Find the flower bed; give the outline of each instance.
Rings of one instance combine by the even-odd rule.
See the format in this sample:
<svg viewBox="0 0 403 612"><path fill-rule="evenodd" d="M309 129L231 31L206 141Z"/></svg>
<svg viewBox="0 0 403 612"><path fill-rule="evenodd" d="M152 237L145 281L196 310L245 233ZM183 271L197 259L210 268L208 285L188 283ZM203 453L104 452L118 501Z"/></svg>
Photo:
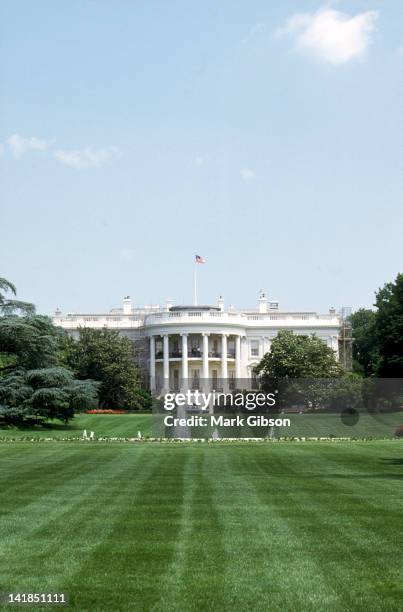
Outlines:
<svg viewBox="0 0 403 612"><path fill-rule="evenodd" d="M24 436L11 438L2 436L0 439L0 444L9 444L25 442L28 443L49 443L78 442L87 444L102 443L154 443L173 444L204 443L216 445L217 444L236 444L240 443L245 444L251 443L268 444L295 443L329 443L333 444L338 443L373 442L386 441L401 444L401 439L395 438L354 437L350 438L302 437L260 438L174 438L152 437L119 437L101 436L92 440L81 437L73 436L61 438Z"/></svg>
<svg viewBox="0 0 403 612"><path fill-rule="evenodd" d="M401 426L398 426L395 432L395 436L401 438L403 438L403 425L399 425Z"/></svg>
<svg viewBox="0 0 403 612"><path fill-rule="evenodd" d="M85 414L125 414L129 412L127 410L119 409L93 409L85 411Z"/></svg>

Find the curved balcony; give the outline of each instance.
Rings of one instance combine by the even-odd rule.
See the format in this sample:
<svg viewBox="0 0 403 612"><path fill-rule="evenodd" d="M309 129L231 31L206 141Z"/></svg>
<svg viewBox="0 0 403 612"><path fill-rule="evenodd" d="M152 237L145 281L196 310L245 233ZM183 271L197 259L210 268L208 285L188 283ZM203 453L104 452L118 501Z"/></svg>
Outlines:
<svg viewBox="0 0 403 612"><path fill-rule="evenodd" d="M188 359L203 360L203 351L195 349L189 349L187 354ZM213 361L216 360L221 360L223 354L219 351L211 351L211 349L208 353L208 359ZM181 350L174 351L172 349L169 353L169 360L182 359L183 354ZM232 360L236 358L235 350L228 349L227 354L227 359ZM155 357L156 361L163 361L163 350L155 352Z"/></svg>
<svg viewBox="0 0 403 612"><path fill-rule="evenodd" d="M261 327L272 327L276 328L286 326L290 328L297 327L339 327L340 323L340 317L336 314L326 314L322 315L312 312L290 312L277 313L232 312L196 310L172 311L155 313L147 315L144 322L145 328L156 326L193 325L207 325L222 326L229 325L242 326L246 328Z"/></svg>
<svg viewBox="0 0 403 612"><path fill-rule="evenodd" d="M174 311L155 313L146 316L145 321L145 326L154 325L174 324L177 323L183 324L188 323L198 324L199 323L238 323L242 324L244 320L242 313L230 312L196 310L192 311Z"/></svg>

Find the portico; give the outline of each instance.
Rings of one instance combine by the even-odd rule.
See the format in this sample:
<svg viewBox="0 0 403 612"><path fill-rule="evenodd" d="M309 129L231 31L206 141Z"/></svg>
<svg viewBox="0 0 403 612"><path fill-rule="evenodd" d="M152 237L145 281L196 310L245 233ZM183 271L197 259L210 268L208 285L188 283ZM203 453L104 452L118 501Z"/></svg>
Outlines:
<svg viewBox="0 0 403 612"><path fill-rule="evenodd" d="M241 375L241 339L244 334L238 333L197 332L187 331L176 333L158 333L149 335L150 359L150 384L151 390L164 392L192 387L198 388L201 381L216 380L239 379Z"/></svg>

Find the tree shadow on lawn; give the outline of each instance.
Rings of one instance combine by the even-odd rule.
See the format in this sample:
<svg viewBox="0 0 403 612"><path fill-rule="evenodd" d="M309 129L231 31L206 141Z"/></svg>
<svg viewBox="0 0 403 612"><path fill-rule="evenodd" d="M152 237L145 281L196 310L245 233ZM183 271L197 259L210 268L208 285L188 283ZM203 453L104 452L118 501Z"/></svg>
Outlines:
<svg viewBox="0 0 403 612"><path fill-rule="evenodd" d="M333 479L348 480L371 479L386 479L403 480L403 474L397 473L356 473L352 474L336 473L309 473L305 472L297 473L281 472L283 473L270 474L270 478L278 478L282 479L286 476L298 480L326 480Z"/></svg>
<svg viewBox="0 0 403 612"><path fill-rule="evenodd" d="M390 465L398 465L403 466L403 458L381 458L381 461Z"/></svg>
<svg viewBox="0 0 403 612"><path fill-rule="evenodd" d="M350 480L369 479L388 479L403 480L403 474L381 473L372 473L370 474L333 474L322 476L324 475L315 475L314 477L324 478L329 479L329 478Z"/></svg>
<svg viewBox="0 0 403 612"><path fill-rule="evenodd" d="M81 429L78 425L71 422L67 424L61 423L52 423L54 422L43 423L32 421L33 422L15 423L0 423L0 429L11 431L16 430L20 432L44 432L44 433L48 430L64 432L72 431L73 432L77 431Z"/></svg>

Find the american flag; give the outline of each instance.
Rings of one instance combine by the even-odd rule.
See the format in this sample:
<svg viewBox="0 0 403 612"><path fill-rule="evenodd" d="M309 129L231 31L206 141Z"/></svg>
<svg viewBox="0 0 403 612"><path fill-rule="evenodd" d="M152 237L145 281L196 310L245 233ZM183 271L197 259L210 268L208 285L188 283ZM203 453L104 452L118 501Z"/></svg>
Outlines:
<svg viewBox="0 0 403 612"><path fill-rule="evenodd" d="M206 260L202 257L199 255L195 255L195 263L203 264L206 263Z"/></svg>

